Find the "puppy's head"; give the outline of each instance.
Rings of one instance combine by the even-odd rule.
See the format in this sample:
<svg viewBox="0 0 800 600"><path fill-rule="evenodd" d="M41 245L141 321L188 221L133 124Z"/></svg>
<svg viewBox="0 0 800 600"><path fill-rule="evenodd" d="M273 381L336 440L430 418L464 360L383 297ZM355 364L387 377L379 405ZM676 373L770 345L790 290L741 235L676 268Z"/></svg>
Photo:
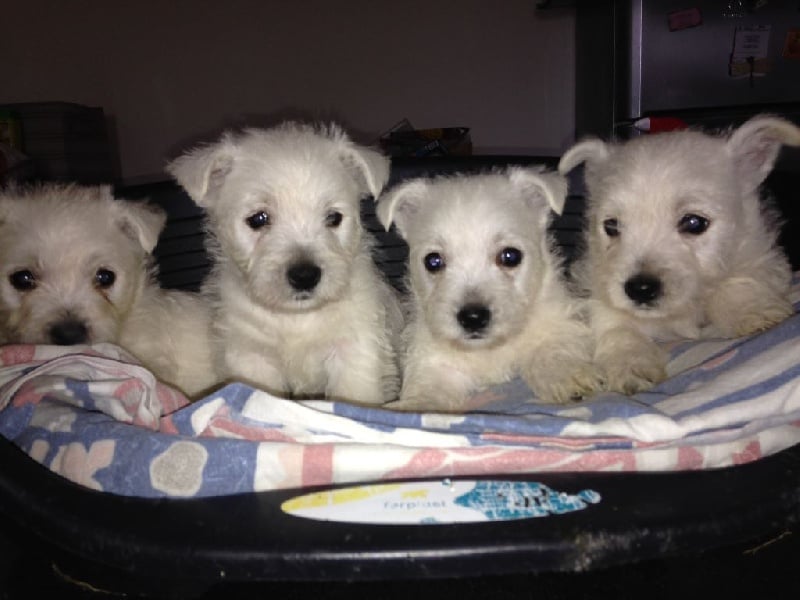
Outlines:
<svg viewBox="0 0 800 600"><path fill-rule="evenodd" d="M546 231L552 212L562 212L567 183L561 176L534 168L511 168L504 172L447 178L412 180L393 189L380 199L377 210L379 218L387 230L393 222L409 246L409 280L419 318L437 339L444 340L462 348L479 348L500 344L520 331L536 303L539 290L556 266Z"/></svg>
<svg viewBox="0 0 800 600"><path fill-rule="evenodd" d="M160 209L143 204L114 199L109 187L91 187L48 185L23 189L10 189L0 194L0 338L5 343L24 343L65 345L117 341L119 324L132 307L149 277L150 255L165 221L165 215Z"/></svg>
<svg viewBox="0 0 800 600"><path fill-rule="evenodd" d="M772 168L782 144L800 145L800 130L787 121L773 117L759 115L726 136L714 136L695 131L672 132L636 138L624 143L608 144L596 139L579 142L563 155L558 169L565 174L583 162L589 199L585 282L595 297L615 307L645 318L681 317L695 312L703 296L723 277L729 276L743 256L765 251L775 241L761 215L758 188Z"/></svg>
<svg viewBox="0 0 800 600"><path fill-rule="evenodd" d="M227 134L217 143L193 150L170 163L167 168L197 204L206 208L210 229L218 245L219 258L236 271L253 300L273 310L301 311L311 309L341 297L350 281L353 261L365 249L360 219L360 198L370 195L377 196L389 177L389 160L378 152L355 144L336 126L316 128L295 123L287 123L269 130L247 130L239 134Z"/></svg>

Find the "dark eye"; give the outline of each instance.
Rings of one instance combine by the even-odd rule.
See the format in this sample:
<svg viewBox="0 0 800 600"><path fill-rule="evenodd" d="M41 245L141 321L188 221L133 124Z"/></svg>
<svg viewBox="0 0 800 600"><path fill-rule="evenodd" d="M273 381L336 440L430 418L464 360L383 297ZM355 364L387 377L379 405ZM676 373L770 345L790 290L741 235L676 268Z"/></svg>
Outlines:
<svg viewBox="0 0 800 600"><path fill-rule="evenodd" d="M426 255L423 260L426 270L432 273L439 271L445 267L445 262L443 257L439 253L433 252Z"/></svg>
<svg viewBox="0 0 800 600"><path fill-rule="evenodd" d="M519 265L522 260L522 253L519 249L511 247L506 247L499 252L496 258L496 262L498 266L513 268Z"/></svg>
<svg viewBox="0 0 800 600"><path fill-rule="evenodd" d="M606 234L610 237L617 237L619 234L619 225L617 219L610 218L603 221L603 227Z"/></svg>
<svg viewBox="0 0 800 600"><path fill-rule="evenodd" d="M13 273L9 276L9 281L14 288L20 291L28 291L34 289L36 286L36 278L30 270L21 270Z"/></svg>
<svg viewBox="0 0 800 600"><path fill-rule="evenodd" d="M258 211L250 216L246 219L248 226L254 230L257 230L269 224L270 220L269 216L266 212L262 211Z"/></svg>
<svg viewBox="0 0 800 600"><path fill-rule="evenodd" d="M116 277L115 273L107 269L100 268L102 269L98 269L95 275L95 283L98 288L105 289L109 288L115 283Z"/></svg>
<svg viewBox="0 0 800 600"><path fill-rule="evenodd" d="M338 211L330 211L327 215L325 221L326 226L332 228L336 228L341 224L343 217L342 213Z"/></svg>
<svg viewBox="0 0 800 600"><path fill-rule="evenodd" d="M699 235L705 232L708 228L710 223L707 218L694 214L686 214L679 220L678 227L678 232L693 235Z"/></svg>

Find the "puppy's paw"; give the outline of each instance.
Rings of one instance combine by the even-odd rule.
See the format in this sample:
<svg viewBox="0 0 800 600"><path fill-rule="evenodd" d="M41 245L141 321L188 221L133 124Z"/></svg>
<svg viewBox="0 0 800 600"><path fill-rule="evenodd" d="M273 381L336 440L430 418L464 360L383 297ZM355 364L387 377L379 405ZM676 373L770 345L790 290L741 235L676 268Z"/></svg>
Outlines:
<svg viewBox="0 0 800 600"><path fill-rule="evenodd" d="M727 281L716 290L708 300L707 312L710 323L705 335L730 338L750 335L766 330L783 321L794 313L793 305L786 294L771 288L754 279L746 278L735 278Z"/></svg>
<svg viewBox="0 0 800 600"><path fill-rule="evenodd" d="M768 329L778 324L793 314L794 312L792 305L787 301L784 303L774 303L759 310L746 313L741 315L732 328L733 335L737 337L751 335Z"/></svg>
<svg viewBox="0 0 800 600"><path fill-rule="evenodd" d="M629 395L648 390L667 378L666 368L668 356L654 341L631 327L620 326L609 329L598 337L595 354L595 362L605 375L605 390Z"/></svg>
<svg viewBox="0 0 800 600"><path fill-rule="evenodd" d="M414 397L407 397L385 403L380 407L389 410L404 412L425 412L431 410L433 403L429 397L423 396L416 396Z"/></svg>
<svg viewBox="0 0 800 600"><path fill-rule="evenodd" d="M605 374L595 363L587 362L576 366L571 373L570 380L571 385L568 388L569 398L574 400L593 395L593 394L605 389Z"/></svg>
<svg viewBox="0 0 800 600"><path fill-rule="evenodd" d="M419 394L411 396L403 396L399 399L385 404L380 407L390 410L402 412L415 412L422 413L433 412L456 413L463 412L465 409L464 404L467 398L459 399L448 397L443 397L435 391L432 391L428 394Z"/></svg>
<svg viewBox="0 0 800 600"><path fill-rule="evenodd" d="M582 399L604 389L604 375L601 369L593 363L586 361L574 361L556 368L552 368L528 369L523 373L523 377L541 402L551 404L562 404Z"/></svg>
<svg viewBox="0 0 800 600"><path fill-rule="evenodd" d="M629 395L649 390L655 385L667 378L666 365L660 354L650 353L623 355L612 361L606 361L604 365L605 378L606 382L605 387L608 391L614 391Z"/></svg>

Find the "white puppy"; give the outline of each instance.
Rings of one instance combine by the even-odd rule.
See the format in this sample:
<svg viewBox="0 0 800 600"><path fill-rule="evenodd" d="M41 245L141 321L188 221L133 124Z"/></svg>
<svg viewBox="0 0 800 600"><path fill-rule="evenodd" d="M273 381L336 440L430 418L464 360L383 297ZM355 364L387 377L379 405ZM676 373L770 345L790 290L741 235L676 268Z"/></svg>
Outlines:
<svg viewBox="0 0 800 600"><path fill-rule="evenodd" d="M167 169L207 213L211 251L216 259L209 290L216 307L215 323L219 365L226 379L243 381L276 394L297 397L319 396L365 404L380 404L396 397L400 382L394 347L395 332L402 328L402 316L395 293L384 280L371 257L372 242L360 223L360 198L379 194L388 178L389 160L374 150L354 144L337 126L319 127L289 122L271 129L225 134L219 142L193 150L171 162Z"/></svg>
<svg viewBox="0 0 800 600"><path fill-rule="evenodd" d="M209 346L209 311L199 295L160 289L155 281L151 254L167 217L160 208L141 202L114 200L109 187L50 184L27 188L11 188L0 194L0 343L13 343L72 345L105 342L118 344L133 354L160 379L177 387L191 397L214 385Z"/></svg>
<svg viewBox="0 0 800 600"><path fill-rule="evenodd" d="M578 301L568 296L547 229L553 211L562 212L567 186L564 177L535 168L514 167L502 172L409 181L391 190L378 202L378 216L387 230L393 222L409 246L410 319L405 332L406 344L401 399L387 407L405 410L439 410L455 412L466 410L469 394L489 384L500 383L520 374L542 402L563 403L601 387L592 359L591 329L580 319Z"/></svg>
<svg viewBox="0 0 800 600"><path fill-rule="evenodd" d="M774 325L793 313L787 293L791 276L789 263L776 245L777 229L775 216L763 209L758 187L771 170L782 144L800 145L800 129L776 117L758 116L726 135L714 136L690 130L639 137L624 143L607 144L597 139L582 140L565 153L558 168L563 174L586 162L585 178L588 194L586 253L575 268L577 281L592 297L592 321L598 335L596 358L607 375L609 389L629 393L644 390L665 378L666 355L653 340L708 337L732 337L750 334Z"/></svg>

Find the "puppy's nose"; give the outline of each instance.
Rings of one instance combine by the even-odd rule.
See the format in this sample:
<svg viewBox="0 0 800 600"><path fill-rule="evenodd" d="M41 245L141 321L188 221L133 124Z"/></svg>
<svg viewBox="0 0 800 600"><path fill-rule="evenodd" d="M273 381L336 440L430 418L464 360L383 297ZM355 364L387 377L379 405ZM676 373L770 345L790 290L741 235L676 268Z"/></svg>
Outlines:
<svg viewBox="0 0 800 600"><path fill-rule="evenodd" d="M457 319L465 331L472 332L477 332L483 330L489 323L491 319L491 310L484 306L477 304L469 304L461 308L457 314Z"/></svg>
<svg viewBox="0 0 800 600"><path fill-rule="evenodd" d="M644 274L639 274L632 277L626 281L624 287L626 295L634 302L641 305L651 303L661 295L662 291L662 283L658 278Z"/></svg>
<svg viewBox="0 0 800 600"><path fill-rule="evenodd" d="M321 278L321 270L316 264L304 262L292 265L287 271L287 278L291 286L298 291L310 291L317 285Z"/></svg>
<svg viewBox="0 0 800 600"><path fill-rule="evenodd" d="M49 331L49 336L52 342L57 345L72 345L84 343L88 341L88 330L85 324L80 321L69 319L57 323L52 326Z"/></svg>

